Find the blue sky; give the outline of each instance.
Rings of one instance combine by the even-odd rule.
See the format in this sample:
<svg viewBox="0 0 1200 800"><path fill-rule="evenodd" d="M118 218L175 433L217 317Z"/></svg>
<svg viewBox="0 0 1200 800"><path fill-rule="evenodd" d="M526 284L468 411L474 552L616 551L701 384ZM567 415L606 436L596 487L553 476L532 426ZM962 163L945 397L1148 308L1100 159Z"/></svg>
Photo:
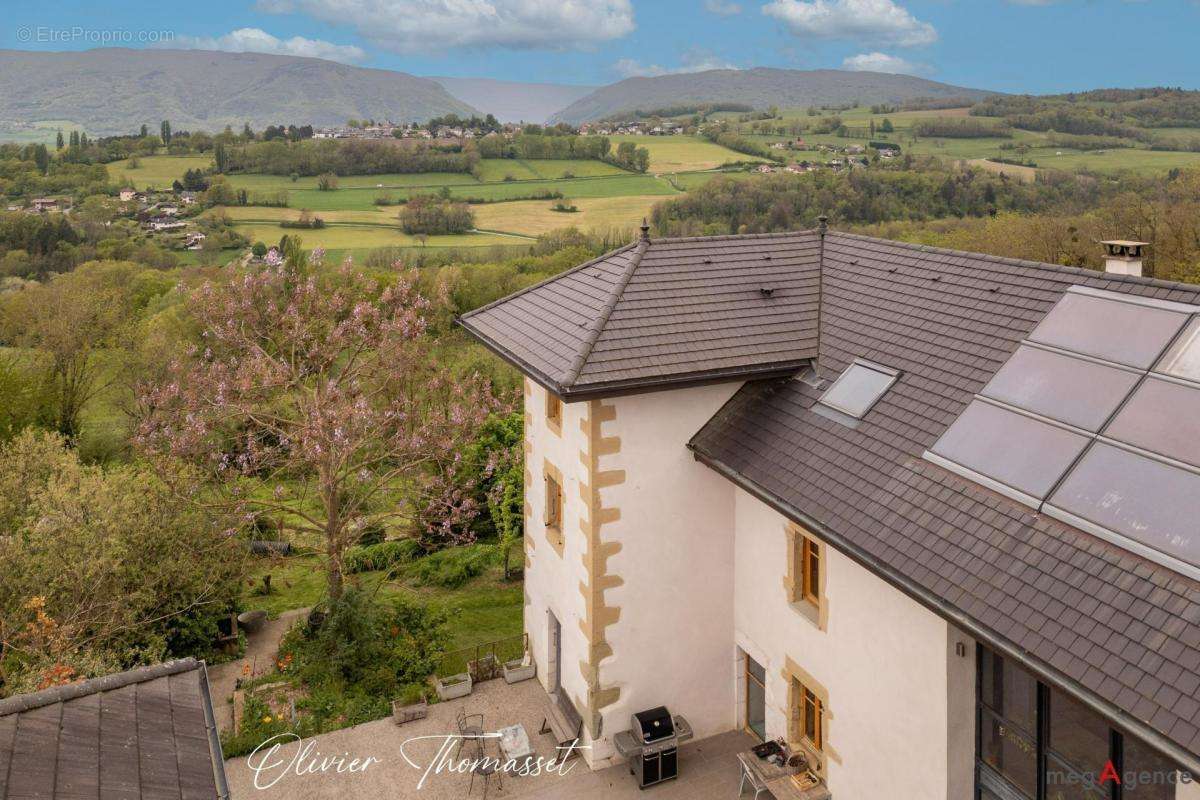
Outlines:
<svg viewBox="0 0 1200 800"><path fill-rule="evenodd" d="M1041 93L1110 86L1180 85L1200 89L1200 52L1195 44L1200 25L1200 0L506 0L208 0L202 3L19 3L8 2L0 27L1 48L52 50L85 49L107 43L135 47L164 45L313 55L365 66L395 69L423 75L475 76L597 85L629 76L720 67L854 68L917 74L959 85L998 90Z"/></svg>

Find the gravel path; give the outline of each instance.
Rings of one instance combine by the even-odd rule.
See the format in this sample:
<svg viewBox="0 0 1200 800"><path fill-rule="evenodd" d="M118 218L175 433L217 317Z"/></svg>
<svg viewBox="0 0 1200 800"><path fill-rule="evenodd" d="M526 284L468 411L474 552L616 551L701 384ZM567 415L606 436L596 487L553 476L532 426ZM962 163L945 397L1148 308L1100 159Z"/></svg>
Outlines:
<svg viewBox="0 0 1200 800"><path fill-rule="evenodd" d="M260 675L273 669L281 639L297 618L307 615L309 608L286 611L275 620L268 620L262 629L248 637L246 652L242 658L226 663L209 667L208 674L217 727L222 731L232 728L232 697L238 679L244 675Z"/></svg>

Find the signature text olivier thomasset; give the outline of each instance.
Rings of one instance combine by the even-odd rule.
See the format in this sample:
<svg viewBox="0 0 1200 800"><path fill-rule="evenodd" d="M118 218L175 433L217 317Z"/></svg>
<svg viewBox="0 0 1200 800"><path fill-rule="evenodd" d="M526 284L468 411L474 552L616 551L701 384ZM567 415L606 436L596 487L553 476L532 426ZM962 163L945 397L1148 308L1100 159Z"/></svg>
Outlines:
<svg viewBox="0 0 1200 800"><path fill-rule="evenodd" d="M577 750L586 748L577 741L559 749L558 755L551 758L536 756L519 759L502 759L485 755L472 758L458 758L451 755L464 739L500 737L498 733L486 733L481 737L465 737L455 734L445 734L415 737L402 742L400 749L404 762L422 773L416 788L422 789L431 775L468 773L486 764L501 772L525 776L568 775L575 765L568 760ZM368 769L384 762L375 756L353 757L348 753L325 755L316 750L316 742L303 740L294 733L281 733L260 743L247 758L246 765L254 773L253 784L257 790L270 789L286 777L325 774L349 775L366 773ZM437 751L427 763L421 763L410 756L407 748L415 742L440 741Z"/></svg>

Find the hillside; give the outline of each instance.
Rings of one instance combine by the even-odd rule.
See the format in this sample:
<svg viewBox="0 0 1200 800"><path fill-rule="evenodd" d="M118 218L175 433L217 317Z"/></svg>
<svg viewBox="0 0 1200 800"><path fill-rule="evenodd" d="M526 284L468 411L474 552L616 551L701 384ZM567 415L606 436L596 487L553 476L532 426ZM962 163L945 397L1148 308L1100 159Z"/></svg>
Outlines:
<svg viewBox="0 0 1200 800"><path fill-rule="evenodd" d="M555 113L594 91L599 87L542 83L523 83L480 78L429 77L442 85L451 95L484 113L492 113L502 122L524 122L543 123Z"/></svg>
<svg viewBox="0 0 1200 800"><path fill-rule="evenodd" d="M77 52L37 52L0 50L0 124L49 120L76 122L92 134L126 133L145 123L154 128L165 118L178 130L195 129L218 131L229 125L239 129L246 121L256 128L281 123L328 125L354 118L391 119L395 121L419 121L450 112L470 113L474 110L431 80L393 71L361 68L319 59L249 53L235 53L189 50L136 50L109 48Z"/></svg>
<svg viewBox="0 0 1200 800"><path fill-rule="evenodd" d="M575 124L602 119L620 112L667 107L683 104L721 103L742 103L758 108L842 104L856 101L862 104L897 103L918 98L963 98L976 101L992 93L904 75L836 70L801 71L767 68L746 70L716 70L694 73L630 78L597 90L556 113L550 120Z"/></svg>

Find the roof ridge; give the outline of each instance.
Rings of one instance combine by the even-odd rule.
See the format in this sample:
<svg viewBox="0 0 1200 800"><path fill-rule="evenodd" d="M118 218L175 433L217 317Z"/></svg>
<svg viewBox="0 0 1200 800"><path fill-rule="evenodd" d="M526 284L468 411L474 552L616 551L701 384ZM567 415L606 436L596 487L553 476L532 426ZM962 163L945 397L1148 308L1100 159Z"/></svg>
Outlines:
<svg viewBox="0 0 1200 800"><path fill-rule="evenodd" d="M790 231L761 233L729 234L706 236L664 237L654 239L654 243L683 243L720 241L734 239L740 240L753 239L770 239L783 238L816 233L816 229L809 228Z"/></svg>
<svg viewBox="0 0 1200 800"><path fill-rule="evenodd" d="M127 671L94 678L77 683L53 687L36 692L0 699L0 717L10 714L24 712L61 702L65 702L96 693L115 690L127 686L197 669L202 663L191 657L142 667Z"/></svg>
<svg viewBox="0 0 1200 800"><path fill-rule="evenodd" d="M477 315L548 284L587 268L613 256L617 255L637 246L635 241L612 250L608 251L570 269L555 274L543 280L493 301L485 305L462 314L457 318L464 319Z"/></svg>
<svg viewBox="0 0 1200 800"><path fill-rule="evenodd" d="M561 386L572 386L580 375L616 305L651 244L651 240L644 238L637 241L634 253L621 276L611 290L597 318L593 320L582 348L575 356Z"/></svg>
<svg viewBox="0 0 1200 800"><path fill-rule="evenodd" d="M831 228L826 234L852 239L886 244L920 252L941 254L999 263L1007 266L1031 268L1048 271L1136 285L1174 290L1200 294L1200 285L1149 277L1125 275L1078 267L1000 256L984 253L932 246L843 231L837 231Z"/></svg>

